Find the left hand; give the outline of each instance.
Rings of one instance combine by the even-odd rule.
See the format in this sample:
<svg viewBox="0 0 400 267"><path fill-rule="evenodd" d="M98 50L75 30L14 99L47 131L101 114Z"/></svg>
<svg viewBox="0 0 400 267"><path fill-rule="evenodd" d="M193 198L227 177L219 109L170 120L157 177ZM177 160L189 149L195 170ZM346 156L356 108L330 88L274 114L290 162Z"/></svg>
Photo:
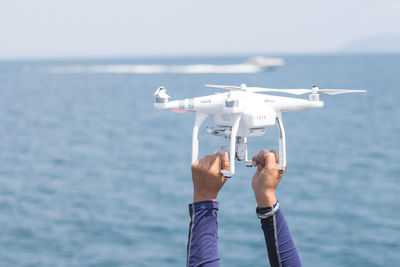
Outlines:
<svg viewBox="0 0 400 267"><path fill-rule="evenodd" d="M218 153L211 155L206 156L203 158L194 162L191 168L192 172L192 177L194 188L193 202L205 201L207 200L216 201L218 193L223 186L227 179L220 173L221 169L224 170L229 170L229 160L227 152L222 154Z"/></svg>
<svg viewBox="0 0 400 267"><path fill-rule="evenodd" d="M286 167L283 171L279 171L277 165L279 162L279 157L278 153L274 150L269 151L263 150L253 157L253 164L258 167L252 179L252 187L254 191L255 197L259 208L263 207L267 207L271 206L275 204L277 200L275 194L276 189L283 175L286 170Z"/></svg>

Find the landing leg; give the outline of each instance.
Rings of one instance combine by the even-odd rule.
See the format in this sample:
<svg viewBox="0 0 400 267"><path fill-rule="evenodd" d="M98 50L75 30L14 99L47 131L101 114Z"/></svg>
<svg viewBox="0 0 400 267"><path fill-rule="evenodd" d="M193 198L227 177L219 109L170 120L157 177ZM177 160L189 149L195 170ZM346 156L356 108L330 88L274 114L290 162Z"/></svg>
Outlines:
<svg viewBox="0 0 400 267"><path fill-rule="evenodd" d="M282 119L282 113L280 112L278 112L276 118L278 126L280 131L279 144L279 160L278 169L282 171L283 170L285 169L287 165L286 158L286 149L285 136L285 132Z"/></svg>
<svg viewBox="0 0 400 267"><path fill-rule="evenodd" d="M199 129L206 119L207 119L208 115L203 113L196 113L195 120L192 137L192 165L198 158L198 148L199 144L198 137L198 133Z"/></svg>
<svg viewBox="0 0 400 267"><path fill-rule="evenodd" d="M233 118L234 124L233 122L231 133L230 140L229 169L229 171L223 170L221 170L221 173L226 177L230 177L234 175L235 171L235 154L236 142L236 138L239 127L239 123L241 118L241 114L237 114L233 116Z"/></svg>

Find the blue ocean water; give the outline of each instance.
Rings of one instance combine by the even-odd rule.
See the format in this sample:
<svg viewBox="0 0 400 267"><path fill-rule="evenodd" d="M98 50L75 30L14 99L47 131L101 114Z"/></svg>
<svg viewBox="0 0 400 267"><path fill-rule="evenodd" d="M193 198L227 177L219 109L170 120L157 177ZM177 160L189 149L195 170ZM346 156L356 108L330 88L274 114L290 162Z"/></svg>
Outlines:
<svg viewBox="0 0 400 267"><path fill-rule="evenodd" d="M314 84L327 88L367 89L367 94L324 96L325 108L284 114L287 139L288 169L279 187L278 196L304 266L400 266L400 144L400 55L291 55L284 57L286 64L275 71L243 74L184 74L52 73L47 70L54 66L113 64L191 64L197 63L226 64L242 62L247 57L121 59L109 60L0 62L0 266L184 266L189 219L188 206L193 195L190 168L192 115L153 110L153 92L162 84L174 99L212 94L217 91L202 84L239 84L244 82L252 86L287 88L309 88ZM260 224L255 215L256 204L251 189L251 177L254 169L237 164L237 174L227 182L219 196L219 243L221 266L267 266L267 255ZM252 155L261 149L277 147L277 129L271 128L264 137L249 140L249 150ZM211 153L226 140L204 134L204 127L200 135L200 155Z"/></svg>

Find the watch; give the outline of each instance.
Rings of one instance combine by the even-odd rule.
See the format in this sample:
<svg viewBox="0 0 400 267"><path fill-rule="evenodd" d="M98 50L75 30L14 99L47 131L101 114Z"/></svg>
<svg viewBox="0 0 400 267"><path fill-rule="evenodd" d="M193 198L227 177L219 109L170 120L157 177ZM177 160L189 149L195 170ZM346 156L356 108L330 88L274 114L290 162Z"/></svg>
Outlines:
<svg viewBox="0 0 400 267"><path fill-rule="evenodd" d="M259 208L256 209L256 213L257 217L261 219L265 219L270 217L274 215L278 210L280 205L279 204L277 201L276 205L269 207L259 209Z"/></svg>

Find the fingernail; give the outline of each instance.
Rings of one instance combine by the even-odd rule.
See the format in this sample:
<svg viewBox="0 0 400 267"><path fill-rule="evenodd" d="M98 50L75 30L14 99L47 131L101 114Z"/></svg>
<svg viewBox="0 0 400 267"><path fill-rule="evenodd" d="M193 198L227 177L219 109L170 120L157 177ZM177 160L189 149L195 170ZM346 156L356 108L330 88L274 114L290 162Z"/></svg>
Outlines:
<svg viewBox="0 0 400 267"><path fill-rule="evenodd" d="M222 159L224 160L228 160L228 156L227 152L224 152L222 155Z"/></svg>

